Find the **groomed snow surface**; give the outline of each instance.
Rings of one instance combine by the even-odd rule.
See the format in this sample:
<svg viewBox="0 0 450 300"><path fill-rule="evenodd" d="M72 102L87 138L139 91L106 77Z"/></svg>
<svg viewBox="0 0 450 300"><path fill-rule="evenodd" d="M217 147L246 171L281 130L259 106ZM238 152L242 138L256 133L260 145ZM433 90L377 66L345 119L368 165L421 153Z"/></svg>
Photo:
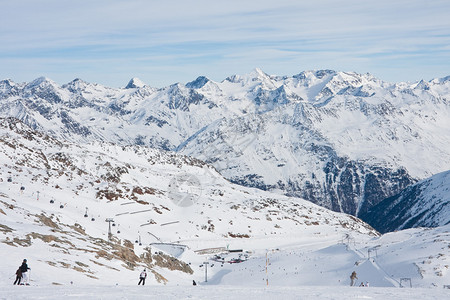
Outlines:
<svg viewBox="0 0 450 300"><path fill-rule="evenodd" d="M448 299L450 291L442 289L415 288L411 289L386 288L334 287L321 286L283 287L244 287L222 286L194 286L190 287L174 286L93 286L63 286L16 287L10 286L0 286L2 290L0 299L82 299L86 300L91 299L156 299L160 300L171 299L208 299L212 300L219 299L242 299L251 300L274 299L321 299L325 300L330 299L342 300L355 299L439 299Z"/></svg>

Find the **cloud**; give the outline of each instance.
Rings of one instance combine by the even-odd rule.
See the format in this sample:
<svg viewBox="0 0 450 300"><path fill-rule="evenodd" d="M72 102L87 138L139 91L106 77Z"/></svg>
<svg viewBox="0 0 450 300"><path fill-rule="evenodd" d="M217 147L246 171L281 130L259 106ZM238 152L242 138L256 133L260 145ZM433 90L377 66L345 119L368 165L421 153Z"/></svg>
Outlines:
<svg viewBox="0 0 450 300"><path fill-rule="evenodd" d="M450 41L450 3L446 1L385 1L331 1L264 1L183 1L179 0L153 1L134 0L126 1L112 0L94 1L22 0L3 3L0 23L0 77L11 77L19 80L30 80L39 75L45 75L57 81L70 80L70 70L81 72L76 76L114 86L122 85L126 80L122 76L142 76L144 81L165 85L178 81L187 82L199 75L205 75L217 80L232 74L246 72L256 66L266 71L286 75L298 73L305 68L334 68L339 70L373 72L388 80L413 80L434 72L434 77L447 75L450 65L447 49ZM408 60L410 64L407 72L396 72L395 79L390 75L397 62L401 68ZM21 65L19 73L17 64Z"/></svg>

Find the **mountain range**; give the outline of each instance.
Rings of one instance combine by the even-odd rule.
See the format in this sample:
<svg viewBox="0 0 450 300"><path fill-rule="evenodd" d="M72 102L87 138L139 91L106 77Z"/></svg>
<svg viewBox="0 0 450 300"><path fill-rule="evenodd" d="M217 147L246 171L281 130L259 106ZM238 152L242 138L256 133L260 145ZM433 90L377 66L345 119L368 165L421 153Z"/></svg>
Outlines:
<svg viewBox="0 0 450 300"><path fill-rule="evenodd" d="M146 146L157 149L168 150L199 159L213 166L222 175L233 183L305 199L335 211L345 212L369 220L374 207L385 199L395 196L414 183L450 169L450 130L450 77L412 83L387 83L371 75L328 70L306 71L293 76L274 76L257 69L246 75L233 75L218 83L202 76L186 84L177 83L163 88L152 88L135 77L123 88L111 88L77 79L61 86L43 76L29 83L16 83L11 80L0 81L0 116L16 118L34 129L61 140L77 143L107 142L122 146Z"/></svg>

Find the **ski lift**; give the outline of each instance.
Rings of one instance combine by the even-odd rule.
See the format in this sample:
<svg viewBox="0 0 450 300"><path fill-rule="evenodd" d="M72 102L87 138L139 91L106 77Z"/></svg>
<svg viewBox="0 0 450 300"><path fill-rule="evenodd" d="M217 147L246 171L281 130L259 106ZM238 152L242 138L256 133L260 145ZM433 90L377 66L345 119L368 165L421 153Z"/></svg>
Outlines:
<svg viewBox="0 0 450 300"><path fill-rule="evenodd" d="M23 186L21 186L20 190L23 191L25 190L25 187Z"/></svg>
<svg viewBox="0 0 450 300"><path fill-rule="evenodd" d="M62 204L60 204L60 208L63 209L64 207L64 205Z"/></svg>
<svg viewBox="0 0 450 300"><path fill-rule="evenodd" d="M112 223L113 228L115 226L117 225L114 223Z"/></svg>
<svg viewBox="0 0 450 300"><path fill-rule="evenodd" d="M54 202L53 198L51 201L50 199L50 203L53 204Z"/></svg>
<svg viewBox="0 0 450 300"><path fill-rule="evenodd" d="M10 176L7 180L7 182L12 182L12 178Z"/></svg>
<svg viewBox="0 0 450 300"><path fill-rule="evenodd" d="M95 221L95 218L93 217L92 216L91 221Z"/></svg>

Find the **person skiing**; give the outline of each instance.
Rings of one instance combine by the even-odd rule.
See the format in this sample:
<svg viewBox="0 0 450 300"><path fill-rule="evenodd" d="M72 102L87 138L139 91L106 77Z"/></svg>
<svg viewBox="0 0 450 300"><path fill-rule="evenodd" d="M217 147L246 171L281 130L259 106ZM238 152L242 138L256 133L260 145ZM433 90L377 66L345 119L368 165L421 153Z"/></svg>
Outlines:
<svg viewBox="0 0 450 300"><path fill-rule="evenodd" d="M140 280L138 284L139 286L141 283L142 281L142 285L145 285L145 280L147 276L146 269L144 269L140 274Z"/></svg>
<svg viewBox="0 0 450 300"><path fill-rule="evenodd" d="M193 281L193 286L196 286L197 284L194 279Z"/></svg>
<svg viewBox="0 0 450 300"><path fill-rule="evenodd" d="M29 281L28 270L31 270L31 268L29 268L27 264L27 261L28 260L24 259L20 268L22 275L22 281L21 285L29 285Z"/></svg>
<svg viewBox="0 0 450 300"><path fill-rule="evenodd" d="M16 278L13 284L15 285L17 284L18 286L21 282L22 276L22 271L20 265L16 272Z"/></svg>
<svg viewBox="0 0 450 300"><path fill-rule="evenodd" d="M351 281L351 282L350 286L354 286L355 282L355 279L358 279L357 274L355 271L353 271L350 277Z"/></svg>

